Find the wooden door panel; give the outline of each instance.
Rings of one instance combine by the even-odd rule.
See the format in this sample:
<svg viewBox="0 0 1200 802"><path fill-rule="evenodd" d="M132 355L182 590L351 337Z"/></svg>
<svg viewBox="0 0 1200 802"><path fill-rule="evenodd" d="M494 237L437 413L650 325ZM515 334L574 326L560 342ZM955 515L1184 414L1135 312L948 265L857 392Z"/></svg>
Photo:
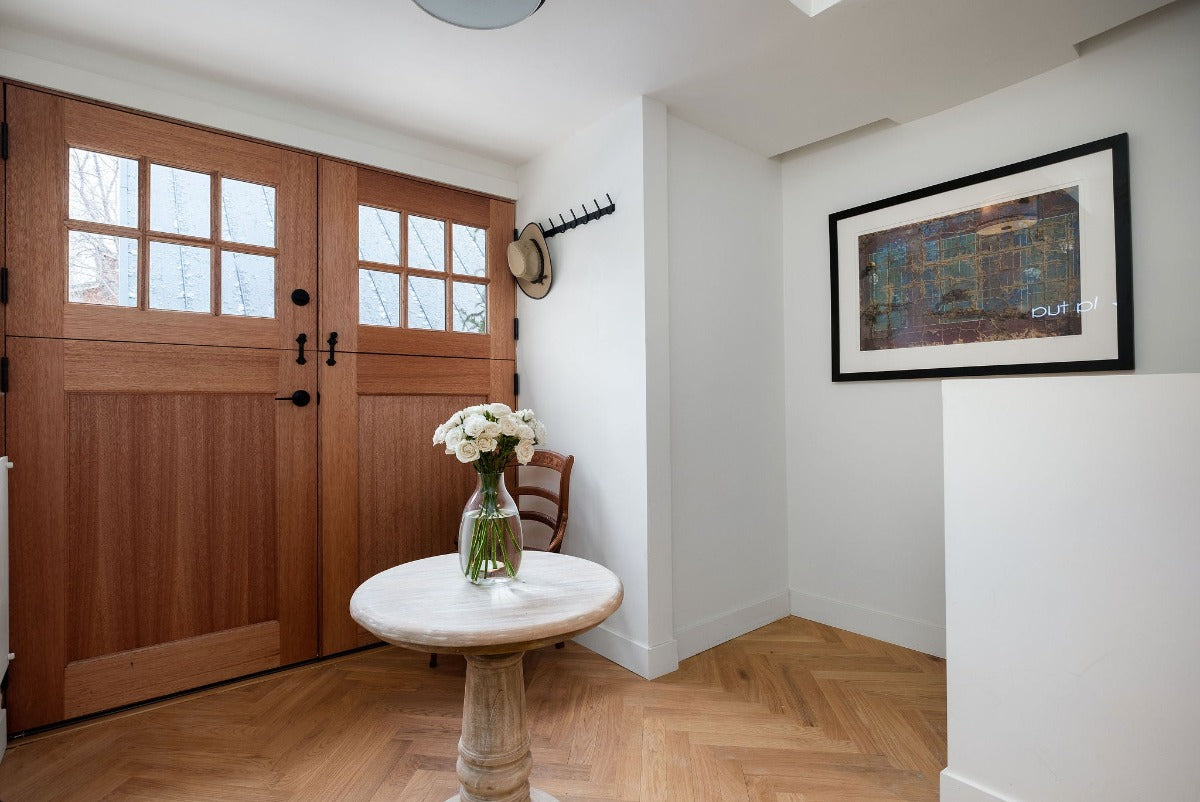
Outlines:
<svg viewBox="0 0 1200 802"><path fill-rule="evenodd" d="M359 397L359 550L358 574L360 581L392 566L453 550L463 506L475 484L474 470L429 444L433 429L457 410L486 401L486 394L474 395L364 395Z"/></svg>
<svg viewBox="0 0 1200 802"><path fill-rule="evenodd" d="M64 673L64 718L72 718L229 679L271 669L285 664L280 651L281 633L278 621L269 621L232 630L220 631L138 649L124 651L68 663Z"/></svg>
<svg viewBox="0 0 1200 802"><path fill-rule="evenodd" d="M0 163L0 267L6 266L8 261L6 240L8 211L7 207L8 159L2 159ZM3 338L7 330L7 303L0 303L0 356L5 355ZM6 432L0 430L0 455L6 455ZM0 421L4 420L5 404L3 394L0 394ZM4 83L0 88L6 100L9 89L8 83ZM0 615L7 619L7 599L5 599ZM0 648L2 643L6 636L0 636ZM4 121L7 125L7 116L5 112ZM0 108L2 114L4 108Z"/></svg>
<svg viewBox="0 0 1200 802"><path fill-rule="evenodd" d="M514 203L324 158L319 160L321 337L323 343L336 331L339 351L513 360L516 355L511 323L515 314L516 286L508 270L506 252L515 224ZM360 204L431 217L450 223L486 229L487 330L485 334L360 325L358 210ZM448 269L443 275L447 288L464 277ZM397 264L392 271L406 276L404 266Z"/></svg>
<svg viewBox="0 0 1200 802"><path fill-rule="evenodd" d="M474 471L431 445L433 429L458 409L486 401L513 402L515 284L507 269L506 250L514 225L513 203L332 160L319 159L321 343L336 331L338 352L332 366L321 360L321 452L322 654L337 653L376 640L350 619L347 606L354 589L368 577L398 563L453 551L463 504L475 485ZM473 333L413 328L405 308L406 281L412 276L436 279L451 294L453 286L487 286L486 333ZM401 290L393 326L360 324L360 269L392 274ZM442 221L442 262L423 265L409 263L409 215ZM383 256L365 255L359 241L360 209L398 224ZM455 261L455 225L486 230L486 243L472 257L484 259L483 275L472 275ZM454 295L443 296L449 317Z"/></svg>
<svg viewBox="0 0 1200 802"><path fill-rule="evenodd" d="M11 386L9 395L12 456L23 466L11 479L14 673L9 691L11 727L17 730L316 656L316 404L301 407L275 399L302 388L315 395L315 365L298 366L293 353L265 350L10 338Z"/></svg>
<svg viewBox="0 0 1200 802"><path fill-rule="evenodd" d="M417 214L434 218L451 219L478 227L489 227L492 214L492 200L486 196L446 186L431 183L388 172L347 165L356 172L357 196L358 202L377 207L394 208L400 207Z"/></svg>
<svg viewBox="0 0 1200 802"><path fill-rule="evenodd" d="M66 294L65 279L61 293L54 292L50 284L66 269L66 236L59 231L66 214L64 207L67 182L66 158L59 158L61 136L64 113L63 104L50 95L7 85L5 114L10 127L10 157L7 161L6 212L9 234L6 245L10 274L10 307L7 311L7 334L38 333L54 337L61 336L63 307ZM56 270L52 278L41 276L43 270ZM21 203L9 202L19 190L21 194ZM21 269L17 257L32 269Z"/></svg>
<svg viewBox="0 0 1200 802"><path fill-rule="evenodd" d="M275 541L266 534L275 532L275 402L271 396L215 393L67 393L68 443L67 526L71 541L67 562L68 584L76 610L68 619L68 660L75 661L276 619ZM130 595L135 603L121 603Z"/></svg>
<svg viewBox="0 0 1200 802"><path fill-rule="evenodd" d="M290 298L296 288L315 293L316 233L316 159L309 155L21 87L8 86L6 96L10 135L9 197L22 199L10 205L11 295L9 335L291 349L299 332L315 339L316 303L298 307ZM209 205L210 235L196 239L149 230L150 182L146 175L139 175L138 221L120 225L71 222L68 157L70 147L137 160L140 173L148 173L151 163L209 174L213 199L217 199L224 178L274 187L274 247L259 247L224 238L219 204ZM70 229L113 234L137 241L138 305L130 307L68 302L68 239ZM152 242L175 242L209 250L211 310L197 313L148 308L148 250ZM274 258L274 317L248 317L220 312L221 256L229 250Z"/></svg>
<svg viewBox="0 0 1200 802"><path fill-rule="evenodd" d="M359 394L452 395L486 394L491 391L495 366L492 361L484 359L467 359L360 354L357 361L356 389ZM507 362L510 382L513 363ZM332 378L333 370L325 372Z"/></svg>
<svg viewBox="0 0 1200 802"><path fill-rule="evenodd" d="M256 183L273 184L278 180L280 155L287 152L277 147L94 104L18 88L18 105L24 102L20 94L40 95L63 104L63 132L65 141L73 145L92 147L103 152L132 157L144 156L156 162L202 171L214 170L225 175L237 176Z"/></svg>
<svg viewBox="0 0 1200 802"><path fill-rule="evenodd" d="M66 525L66 400L63 388L64 361L62 340L31 340L6 337L10 366L10 391L6 395L6 426L9 451L15 467L10 476L10 643L15 657L10 665L7 701L9 730L17 731L63 719L63 670L67 663L67 619L69 604L67 576L63 568L68 558L68 535Z"/></svg>
<svg viewBox="0 0 1200 802"><path fill-rule="evenodd" d="M64 388L67 392L96 393L201 393L219 390L226 393L269 394L278 389L281 382L295 384L297 388L313 390L313 368L296 365L294 355L270 350L175 346L168 348L148 344L68 340L63 342Z"/></svg>
<svg viewBox="0 0 1200 802"><path fill-rule="evenodd" d="M512 361L349 354L338 358L335 366L321 365L322 403L322 514L322 653L330 654L375 641L348 616L349 599L357 585L374 574L399 563L453 551L463 504L476 483L474 471L432 444L433 429L460 408L489 401L512 403Z"/></svg>

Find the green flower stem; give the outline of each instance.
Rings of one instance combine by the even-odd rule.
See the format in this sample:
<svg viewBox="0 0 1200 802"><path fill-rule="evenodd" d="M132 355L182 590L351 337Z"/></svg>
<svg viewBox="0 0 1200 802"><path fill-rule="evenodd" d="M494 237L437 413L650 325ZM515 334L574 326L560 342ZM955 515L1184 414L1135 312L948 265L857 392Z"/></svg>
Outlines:
<svg viewBox="0 0 1200 802"><path fill-rule="evenodd" d="M469 548L466 573L471 582L477 582L481 574L487 576L502 566L509 577L515 576L516 570L513 565L515 555L523 549L509 522L510 516L504 514L499 505L499 484L502 474L498 472L480 472L479 476L481 488L482 501L478 516L472 523L472 538Z"/></svg>

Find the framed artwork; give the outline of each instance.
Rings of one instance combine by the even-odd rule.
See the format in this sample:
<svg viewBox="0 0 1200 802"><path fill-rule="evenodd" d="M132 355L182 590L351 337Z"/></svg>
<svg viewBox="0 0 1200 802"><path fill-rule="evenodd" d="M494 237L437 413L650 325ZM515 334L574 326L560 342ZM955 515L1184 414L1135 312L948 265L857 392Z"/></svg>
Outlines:
<svg viewBox="0 0 1200 802"><path fill-rule="evenodd" d="M832 378L836 381L1132 369L1134 365L1128 158L1128 135L1123 134L831 214Z"/></svg>

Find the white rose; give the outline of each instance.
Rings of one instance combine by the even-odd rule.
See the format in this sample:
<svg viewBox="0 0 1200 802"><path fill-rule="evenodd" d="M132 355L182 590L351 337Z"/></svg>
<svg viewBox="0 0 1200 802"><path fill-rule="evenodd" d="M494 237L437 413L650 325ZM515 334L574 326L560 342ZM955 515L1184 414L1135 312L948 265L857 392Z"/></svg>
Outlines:
<svg viewBox="0 0 1200 802"><path fill-rule="evenodd" d="M502 431L500 424L496 422L488 421L481 431L479 436L485 436L494 439L498 438L501 435Z"/></svg>
<svg viewBox="0 0 1200 802"><path fill-rule="evenodd" d="M486 411L488 412L494 417L498 419L505 415L510 414L512 411L508 405L501 403L491 403L486 406Z"/></svg>
<svg viewBox="0 0 1200 802"><path fill-rule="evenodd" d="M487 425L488 421L481 414L473 414L467 417L463 425L463 430L466 435L470 437L478 437Z"/></svg>
<svg viewBox="0 0 1200 802"><path fill-rule="evenodd" d="M497 446L497 442L495 438L487 435L481 435L474 440L474 442L479 452L484 453L490 452L495 450Z"/></svg>
<svg viewBox="0 0 1200 802"><path fill-rule="evenodd" d="M436 445L445 441L445 437L448 429L448 425L444 423L439 425L435 431L433 437L433 444Z"/></svg>
<svg viewBox="0 0 1200 802"><path fill-rule="evenodd" d="M464 434L462 428L458 427L454 427L449 430L444 437L444 441L449 449L455 449L464 439Z"/></svg>
<svg viewBox="0 0 1200 802"><path fill-rule="evenodd" d="M501 417L498 422L500 429L502 435L511 437L516 436L517 428L521 421L515 414L510 413Z"/></svg>
<svg viewBox="0 0 1200 802"><path fill-rule="evenodd" d="M517 459L521 464L527 464L532 458L535 451L534 444L528 440L522 440L517 445L514 452Z"/></svg>
<svg viewBox="0 0 1200 802"><path fill-rule="evenodd" d="M538 443L541 444L545 442L547 435L545 426L541 422L540 420L535 420L532 425L535 432Z"/></svg>
<svg viewBox="0 0 1200 802"><path fill-rule="evenodd" d="M455 455L460 462L467 463L475 461L479 457L480 451L475 441L467 440L463 439L455 448Z"/></svg>
<svg viewBox="0 0 1200 802"><path fill-rule="evenodd" d="M523 440L529 440L531 441L535 439L536 435L532 427L525 423L520 423L517 427L516 436Z"/></svg>

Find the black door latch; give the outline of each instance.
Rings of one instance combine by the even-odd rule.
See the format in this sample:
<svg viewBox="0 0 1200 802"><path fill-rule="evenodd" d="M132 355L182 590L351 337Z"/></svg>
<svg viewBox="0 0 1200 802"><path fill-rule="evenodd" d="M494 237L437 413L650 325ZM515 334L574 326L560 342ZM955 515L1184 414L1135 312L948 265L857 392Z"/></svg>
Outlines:
<svg viewBox="0 0 1200 802"><path fill-rule="evenodd" d="M290 396L278 397L274 399L278 401L290 401L295 405L299 407L307 406L311 400L311 394L303 389L294 391Z"/></svg>
<svg viewBox="0 0 1200 802"><path fill-rule="evenodd" d="M338 336L337 332L331 332L328 339L329 352L329 356L326 362L327 365L332 366L336 365L335 353L338 340Z"/></svg>

